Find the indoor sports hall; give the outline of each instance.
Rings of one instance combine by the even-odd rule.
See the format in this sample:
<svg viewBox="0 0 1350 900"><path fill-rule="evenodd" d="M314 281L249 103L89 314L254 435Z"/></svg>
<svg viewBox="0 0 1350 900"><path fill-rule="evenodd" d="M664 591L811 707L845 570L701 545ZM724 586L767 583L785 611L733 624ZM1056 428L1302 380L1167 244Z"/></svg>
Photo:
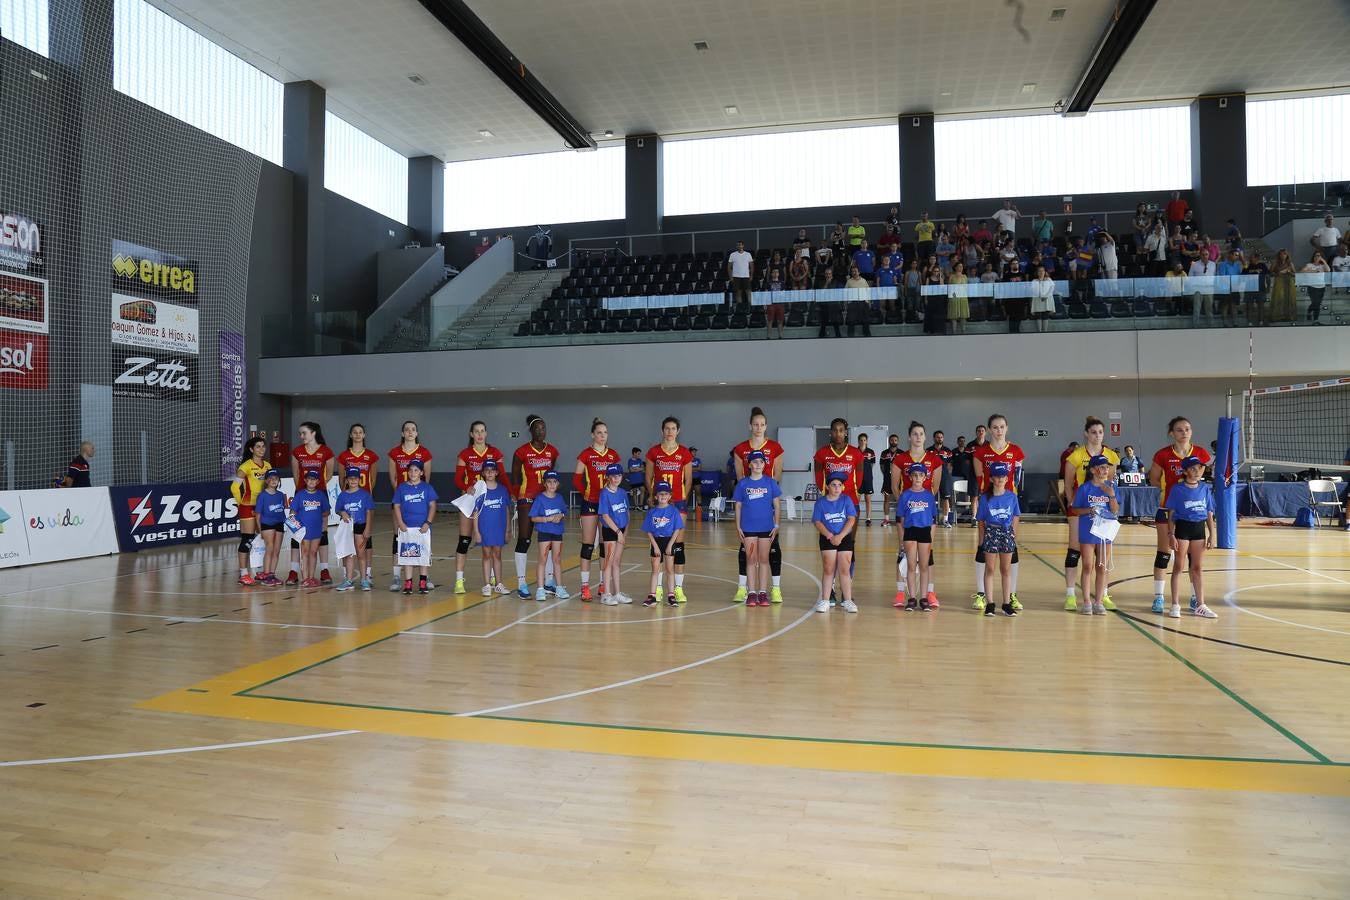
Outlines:
<svg viewBox="0 0 1350 900"><path fill-rule="evenodd" d="M0 898L303 898L1350 897L1350 329L1350 12L1342 2L956 1L940 4L469 0L0 0L0 720Z"/></svg>

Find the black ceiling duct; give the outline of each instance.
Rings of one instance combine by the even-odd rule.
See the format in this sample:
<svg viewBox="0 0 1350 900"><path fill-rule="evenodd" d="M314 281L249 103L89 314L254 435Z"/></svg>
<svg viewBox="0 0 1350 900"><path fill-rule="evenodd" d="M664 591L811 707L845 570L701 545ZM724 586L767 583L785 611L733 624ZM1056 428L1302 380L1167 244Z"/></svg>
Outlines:
<svg viewBox="0 0 1350 900"><path fill-rule="evenodd" d="M573 117L486 26L462 0L420 0L423 6L513 92L560 135L569 147L580 150L593 150L598 145Z"/></svg>
<svg viewBox="0 0 1350 900"><path fill-rule="evenodd" d="M1063 111L1064 116L1085 115L1091 108L1098 94L1133 41L1156 4L1157 0L1120 0L1111 21L1096 48L1084 72L1080 78L1071 99Z"/></svg>

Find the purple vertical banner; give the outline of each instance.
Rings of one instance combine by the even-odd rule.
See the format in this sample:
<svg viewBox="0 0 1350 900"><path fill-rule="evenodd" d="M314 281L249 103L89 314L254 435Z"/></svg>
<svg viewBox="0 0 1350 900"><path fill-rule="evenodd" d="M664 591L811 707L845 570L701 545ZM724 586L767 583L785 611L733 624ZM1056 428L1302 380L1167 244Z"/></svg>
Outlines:
<svg viewBox="0 0 1350 900"><path fill-rule="evenodd" d="M247 396L244 336L236 332L222 331L218 333L218 356L219 360L221 476L223 480L233 478L242 460L246 435L246 414Z"/></svg>

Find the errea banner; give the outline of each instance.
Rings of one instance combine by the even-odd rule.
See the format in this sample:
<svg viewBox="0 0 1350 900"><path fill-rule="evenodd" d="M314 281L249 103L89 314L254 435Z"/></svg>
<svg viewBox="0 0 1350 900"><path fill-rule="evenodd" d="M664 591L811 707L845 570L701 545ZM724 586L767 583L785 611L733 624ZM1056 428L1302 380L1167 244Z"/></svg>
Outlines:
<svg viewBox="0 0 1350 900"><path fill-rule="evenodd" d="M112 244L111 263L113 289L137 293L147 293L194 304L198 299L199 282L196 262L159 250L120 240L113 240Z"/></svg>
<svg viewBox="0 0 1350 900"><path fill-rule="evenodd" d="M116 522L116 540L124 553L146 548L196 542L235 535L240 532L237 501L231 496L228 482L217 481L160 485L110 487L112 511Z"/></svg>
<svg viewBox="0 0 1350 900"><path fill-rule="evenodd" d="M198 309L113 292L111 302L111 343L179 353L197 355L199 345L198 322Z"/></svg>

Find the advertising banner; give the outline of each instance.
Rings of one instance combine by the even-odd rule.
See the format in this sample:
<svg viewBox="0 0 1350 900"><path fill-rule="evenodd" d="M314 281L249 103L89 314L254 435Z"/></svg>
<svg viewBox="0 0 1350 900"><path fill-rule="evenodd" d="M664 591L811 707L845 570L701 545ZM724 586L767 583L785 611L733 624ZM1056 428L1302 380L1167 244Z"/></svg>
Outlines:
<svg viewBox="0 0 1350 900"><path fill-rule="evenodd" d="M0 330L0 387L24 390L45 390L48 386L48 336L44 334Z"/></svg>
<svg viewBox="0 0 1350 900"><path fill-rule="evenodd" d="M48 328L47 280L4 272L0 272L0 328L47 334Z"/></svg>
<svg viewBox="0 0 1350 900"><path fill-rule="evenodd" d="M0 504L11 518L3 524L4 534L0 536L0 567L112 554L119 552L107 488L35 490L0 494ZM23 532L24 547L9 532L16 527ZM6 503L17 497L18 511L10 509ZM9 556L16 552L22 554L16 557Z"/></svg>
<svg viewBox="0 0 1350 900"><path fill-rule="evenodd" d="M115 352L112 359L112 393L114 397L163 401L196 402L198 397L198 360L196 356L185 354L169 354L151 351L114 348Z"/></svg>
<svg viewBox="0 0 1350 900"><path fill-rule="evenodd" d="M125 553L145 548L196 542L239 534L237 501L231 496L228 482L215 481L160 485L110 487L112 511L116 524L116 541Z"/></svg>
<svg viewBox="0 0 1350 900"><path fill-rule="evenodd" d="M246 437L247 395L244 336L236 332L220 331L218 337L220 400L219 418L220 426L221 478L232 479L242 459Z"/></svg>
<svg viewBox="0 0 1350 900"><path fill-rule="evenodd" d="M38 223L21 214L0 212L0 265L13 269L38 273L43 269L44 263L42 252L42 232Z"/></svg>
<svg viewBox="0 0 1350 900"><path fill-rule="evenodd" d="M0 568L21 565L29 561L29 548L22 508L20 492L0 491Z"/></svg>
<svg viewBox="0 0 1350 900"><path fill-rule="evenodd" d="M195 308L174 305L160 301L113 293L111 304L111 341L115 344L128 345L176 353L197 354L199 345L198 312Z"/></svg>
<svg viewBox="0 0 1350 900"><path fill-rule="evenodd" d="M151 294L184 303L197 303L198 295L197 263L169 253L122 240L113 240L111 259L113 291L124 290L138 294Z"/></svg>

